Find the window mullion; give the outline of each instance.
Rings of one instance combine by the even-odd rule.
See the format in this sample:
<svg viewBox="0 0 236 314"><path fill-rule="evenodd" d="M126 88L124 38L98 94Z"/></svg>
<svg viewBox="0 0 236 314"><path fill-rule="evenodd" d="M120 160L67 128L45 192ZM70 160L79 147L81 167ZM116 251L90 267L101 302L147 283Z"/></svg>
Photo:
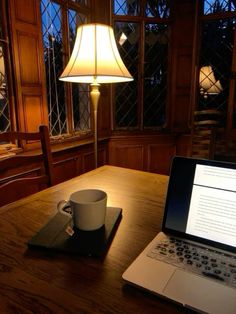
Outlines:
<svg viewBox="0 0 236 314"><path fill-rule="evenodd" d="M63 48L63 57L64 55L63 61L63 65L64 63L63 69L67 65L71 51L70 53L69 36L69 31L68 12L69 8L67 3L65 3L62 7L62 28ZM68 133L72 133L73 131L72 120L72 88L71 83L64 83L65 93L66 110L67 122L67 129Z"/></svg>
<svg viewBox="0 0 236 314"><path fill-rule="evenodd" d="M139 60L138 73L139 71L138 78L138 123L140 130L143 130L144 126L143 125L143 119L144 99L144 86L145 74L144 70L145 64L145 23L146 22L142 21L140 26L140 37L139 56Z"/></svg>

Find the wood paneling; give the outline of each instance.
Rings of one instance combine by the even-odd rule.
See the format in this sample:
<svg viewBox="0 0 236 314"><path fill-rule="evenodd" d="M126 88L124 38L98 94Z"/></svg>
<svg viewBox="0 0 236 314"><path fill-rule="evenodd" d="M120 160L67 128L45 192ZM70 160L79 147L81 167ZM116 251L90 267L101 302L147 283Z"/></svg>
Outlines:
<svg viewBox="0 0 236 314"><path fill-rule="evenodd" d="M132 169L142 170L144 167L144 146L141 144L130 143L128 144L120 142L121 143L119 143L115 145L111 145L113 146L110 152L110 164L122 167L124 167Z"/></svg>
<svg viewBox="0 0 236 314"><path fill-rule="evenodd" d="M191 89L193 60L194 25L196 10L195 11L196 1L193 0L183 1L175 1L174 3L171 45L171 77L170 110L169 114L171 119L171 132L189 132L190 120L192 110L191 105Z"/></svg>
<svg viewBox="0 0 236 314"><path fill-rule="evenodd" d="M23 115L25 122L25 127L27 132L33 132L38 130L38 120L40 116L42 121L43 119L42 115L43 111L43 106L41 94L37 95L22 94L23 99L23 103L22 101L23 109Z"/></svg>
<svg viewBox="0 0 236 314"><path fill-rule="evenodd" d="M41 79L39 63L39 51L38 44L39 44L37 35L33 35L29 33L25 32L17 31L16 33L18 50L19 62L19 66L21 82L22 86L40 85Z"/></svg>
<svg viewBox="0 0 236 314"><path fill-rule="evenodd" d="M53 148L53 155L54 173L55 183L59 183L91 170L94 169L94 147L93 143L88 144L81 146L79 146L75 143L66 149L61 147L58 149L56 144ZM98 143L98 166L104 165L108 163L108 140L103 140Z"/></svg>
<svg viewBox="0 0 236 314"><path fill-rule="evenodd" d="M36 0L12 0L8 2L9 6L10 25L11 35L13 63L13 71L15 75L15 87L16 97L15 97L17 112L17 123L20 131L32 131L39 128L37 127L41 124L48 125L48 118L46 93L45 84L43 55L41 25L40 8L40 2ZM30 100L32 100L32 104L30 104Z"/></svg>
<svg viewBox="0 0 236 314"><path fill-rule="evenodd" d="M190 96L188 93L177 91L179 92L175 94L175 104L172 109L172 119L173 117L172 124L172 129L176 131L177 132L186 133L184 132L189 133L190 123L189 124L190 114L190 109L191 111L190 104Z"/></svg>
<svg viewBox="0 0 236 314"><path fill-rule="evenodd" d="M54 164L53 170L55 179L55 183L57 184L64 181L68 180L79 174L78 167L79 169L78 164L81 164L80 159L80 157L76 156L71 156L73 157L65 158L65 157L61 160L60 160L55 163Z"/></svg>
<svg viewBox="0 0 236 314"><path fill-rule="evenodd" d="M15 18L20 22L24 22L22 23L28 22L26 23L37 25L38 22L37 17L37 6L39 1L37 0L14 0L15 14Z"/></svg>
<svg viewBox="0 0 236 314"><path fill-rule="evenodd" d="M169 174L169 170L172 159L176 152L176 148L175 143L166 143L164 144L161 143L153 145L148 145L148 171L151 172L163 174Z"/></svg>
<svg viewBox="0 0 236 314"><path fill-rule="evenodd" d="M172 157L176 154L176 140L175 136L167 135L163 135L131 136L125 135L127 136L115 136L110 139L109 144L109 164L117 166L152 172L167 174L169 173L169 168Z"/></svg>

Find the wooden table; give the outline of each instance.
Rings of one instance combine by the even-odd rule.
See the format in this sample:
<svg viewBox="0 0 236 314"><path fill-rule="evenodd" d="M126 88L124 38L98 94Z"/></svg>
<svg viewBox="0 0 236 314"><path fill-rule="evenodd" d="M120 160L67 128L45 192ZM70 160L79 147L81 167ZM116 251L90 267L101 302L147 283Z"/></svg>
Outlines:
<svg viewBox="0 0 236 314"><path fill-rule="evenodd" d="M0 208L0 313L115 313L185 313L184 309L172 303L125 284L121 277L123 272L160 229L167 186L168 177L161 175L121 168L110 166L104 166L85 174L8 205ZM59 200L68 198L72 192L86 188L100 188L108 193L108 206L121 207L123 211L123 216L114 238L108 251L103 259L89 257L73 256L61 253L50 253L28 249L27 242L57 211L56 206Z"/></svg>

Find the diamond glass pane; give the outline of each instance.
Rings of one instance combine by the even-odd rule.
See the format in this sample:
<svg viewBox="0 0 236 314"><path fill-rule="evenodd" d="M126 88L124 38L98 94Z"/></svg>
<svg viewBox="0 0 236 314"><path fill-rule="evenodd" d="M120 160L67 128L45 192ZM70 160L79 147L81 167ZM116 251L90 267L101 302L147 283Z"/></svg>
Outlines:
<svg viewBox="0 0 236 314"><path fill-rule="evenodd" d="M116 128L130 127L133 128L137 127L138 119L138 90L137 86L138 76L138 66L139 38L140 40L139 31L139 25L136 23L116 22L114 27L114 31L118 44L118 48L122 59L124 63L134 78L134 81L127 83L122 83L114 84L115 117L115 122ZM124 33L126 39L121 40L122 37Z"/></svg>
<svg viewBox="0 0 236 314"><path fill-rule="evenodd" d="M170 0L147 0L146 2L145 13L147 17L155 17L164 18L168 18L170 14Z"/></svg>
<svg viewBox="0 0 236 314"><path fill-rule="evenodd" d="M205 15L222 12L232 12L236 11L236 1L234 0L204 0L204 6L203 10Z"/></svg>
<svg viewBox="0 0 236 314"><path fill-rule="evenodd" d="M202 27L202 32L200 62L200 68L203 66L211 66L215 78L215 82L219 82L222 89L221 91L214 94L206 92L206 94L200 93L199 104L199 109L210 108L215 108L225 112L225 117L227 110L227 102L229 94L229 82L231 74L231 67L234 41L234 36L236 21L235 17L230 19L218 20L214 20L203 22Z"/></svg>
<svg viewBox="0 0 236 314"><path fill-rule="evenodd" d="M58 80L59 77L62 72L64 66L63 63L63 55L62 50L63 46L62 39L62 25L61 6L54 2L47 0L42 0L41 4L42 27L44 50L44 57L46 73L47 85L48 106L49 118L50 134L53 136L61 135L67 132L66 107L66 100L65 96L64 83Z"/></svg>
<svg viewBox="0 0 236 314"><path fill-rule="evenodd" d="M72 84L73 102L73 110L74 130L77 131L86 131L90 130L91 127L90 122L90 102L89 85L87 84Z"/></svg>
<svg viewBox="0 0 236 314"><path fill-rule="evenodd" d="M143 122L144 128L161 126L165 123L166 117L166 108L167 86L168 55L169 37L168 25L159 24L145 24L145 64L144 73L145 77L144 82L144 95L143 116L144 114Z"/></svg>
<svg viewBox="0 0 236 314"><path fill-rule="evenodd" d="M10 120L9 100L8 93L7 82L7 78L5 69L4 50L3 44L0 41L0 132L4 132L10 130L11 125Z"/></svg>
<svg viewBox="0 0 236 314"><path fill-rule="evenodd" d="M113 11L115 15L124 15L135 16L139 14L140 10L139 5L140 1L136 0L114 0L113 3Z"/></svg>
<svg viewBox="0 0 236 314"><path fill-rule="evenodd" d="M90 129L90 107L89 88L88 84L80 84L72 83L72 93L73 125L74 131L85 131ZM72 10L68 10L69 33L70 51L72 52L74 45L76 34L77 27L82 24L86 23L86 17L77 13L76 11Z"/></svg>

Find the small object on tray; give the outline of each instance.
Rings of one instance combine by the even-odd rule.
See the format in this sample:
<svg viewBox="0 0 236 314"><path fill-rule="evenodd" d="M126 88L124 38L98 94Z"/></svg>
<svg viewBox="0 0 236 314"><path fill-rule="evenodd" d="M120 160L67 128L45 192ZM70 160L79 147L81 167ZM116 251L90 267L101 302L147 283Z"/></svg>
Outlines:
<svg viewBox="0 0 236 314"><path fill-rule="evenodd" d="M95 256L100 257L107 251L121 219L122 215L122 209L114 207L107 207L105 223L104 226L99 229L92 231L82 231L76 228L72 228L72 220L71 218L60 213L58 213L44 226L29 240L28 244L29 248L46 249L52 251L52 250L80 255Z"/></svg>

